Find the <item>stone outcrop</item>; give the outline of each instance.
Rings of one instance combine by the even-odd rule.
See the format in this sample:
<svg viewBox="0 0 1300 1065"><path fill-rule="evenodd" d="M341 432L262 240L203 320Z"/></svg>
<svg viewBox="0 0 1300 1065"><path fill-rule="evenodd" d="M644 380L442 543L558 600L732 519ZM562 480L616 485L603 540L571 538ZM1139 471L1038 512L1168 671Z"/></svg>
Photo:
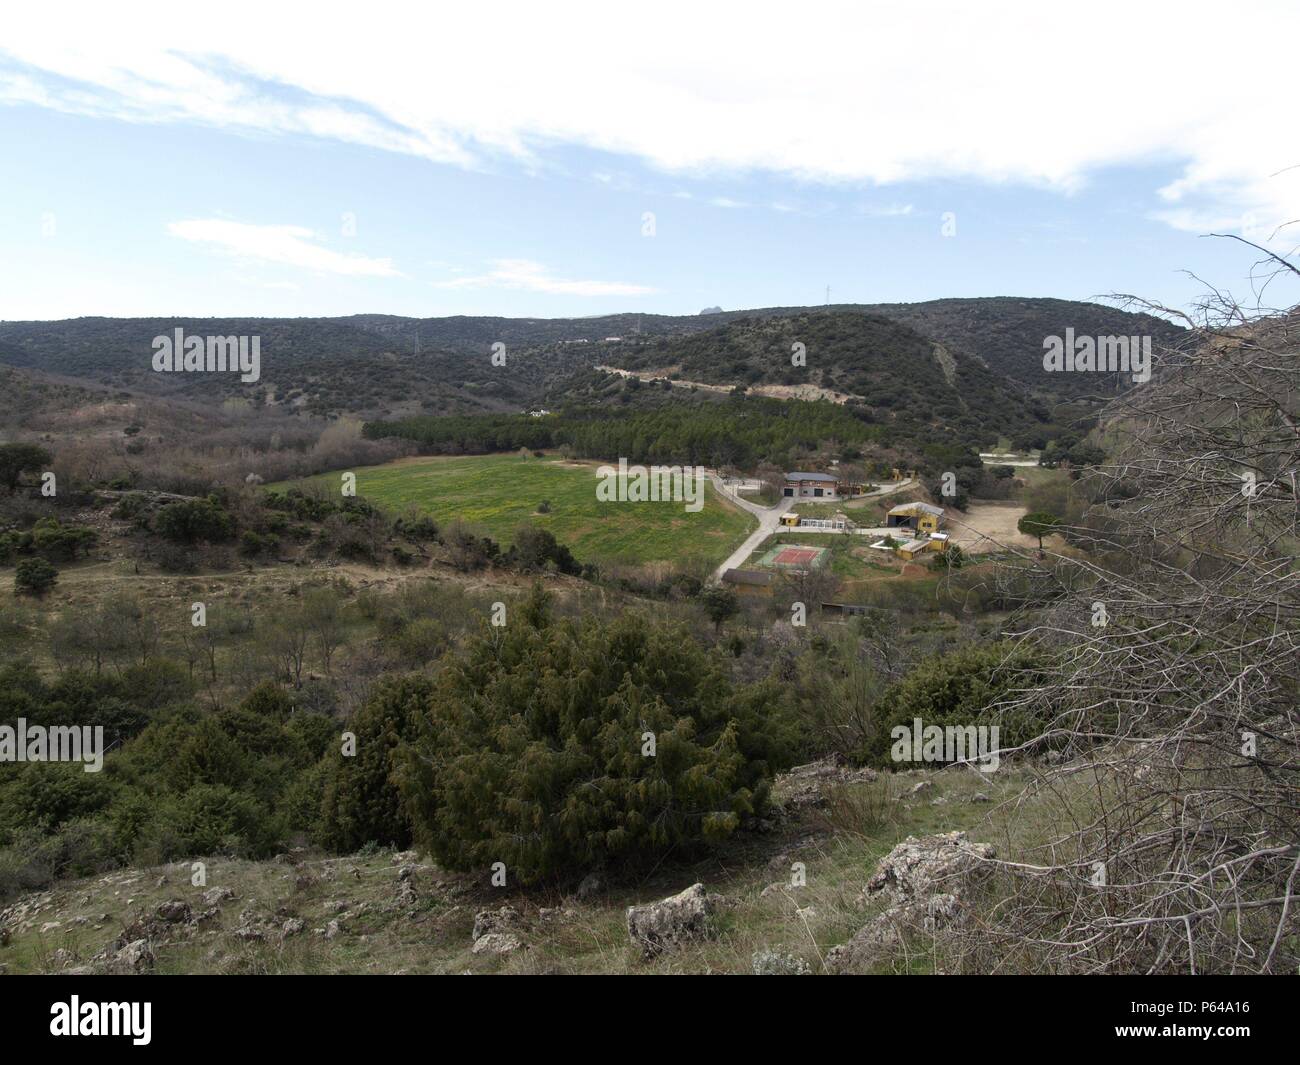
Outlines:
<svg viewBox="0 0 1300 1065"><path fill-rule="evenodd" d="M882 859L862 894L868 899L883 897L889 905L847 943L833 949L827 956L827 967L836 972L862 972L881 956L882 950L898 942L906 933L918 931L934 935L961 925L967 917L969 897L990 871L989 860L996 856L992 845L969 842L964 832L955 831L920 838L910 837L897 845Z"/></svg>
<svg viewBox="0 0 1300 1065"><path fill-rule="evenodd" d="M90 965L74 971L78 974L118 975L133 975L149 973L153 970L156 959L150 941L144 938L132 939L128 940L122 938L112 943L93 958ZM64 970L71 973L73 970Z"/></svg>
<svg viewBox="0 0 1300 1065"><path fill-rule="evenodd" d="M477 955L487 953L498 955L504 955L522 948L523 944L514 933L490 932L475 939L471 952Z"/></svg>
<svg viewBox="0 0 1300 1065"><path fill-rule="evenodd" d="M235 895L231 889L223 886L211 888L204 893L203 899L205 907L212 907L219 906L222 902L234 899Z"/></svg>
<svg viewBox="0 0 1300 1065"><path fill-rule="evenodd" d="M523 927L523 918L513 907L504 906L496 910L487 910L476 912L472 935L473 940L477 940L489 934L506 933L517 931Z"/></svg>
<svg viewBox="0 0 1300 1065"><path fill-rule="evenodd" d="M487 954L504 955L526 947L520 934L526 925L522 915L512 907L507 905L495 910L486 910L476 913L472 934L474 954Z"/></svg>
<svg viewBox="0 0 1300 1065"><path fill-rule="evenodd" d="M754 952L751 959L751 970L754 975L775 975L780 976L811 975L811 970L807 963L791 954L764 950Z"/></svg>
<svg viewBox="0 0 1300 1065"><path fill-rule="evenodd" d="M833 787L874 781L878 774L870 768L851 768L835 757L828 757L823 759L792 768L788 773L779 775L775 782L774 793L779 803L787 812L824 807L827 801L827 791Z"/></svg>
<svg viewBox="0 0 1300 1065"><path fill-rule="evenodd" d="M712 934L710 920L716 904L706 892L702 884L697 883L676 895L648 905L629 907L627 911L627 926L630 939L640 948L646 957L651 957L690 941L706 938Z"/></svg>
<svg viewBox="0 0 1300 1065"><path fill-rule="evenodd" d="M182 900L173 899L160 904L155 911L157 918L165 922L174 924L190 920L192 914L190 905Z"/></svg>

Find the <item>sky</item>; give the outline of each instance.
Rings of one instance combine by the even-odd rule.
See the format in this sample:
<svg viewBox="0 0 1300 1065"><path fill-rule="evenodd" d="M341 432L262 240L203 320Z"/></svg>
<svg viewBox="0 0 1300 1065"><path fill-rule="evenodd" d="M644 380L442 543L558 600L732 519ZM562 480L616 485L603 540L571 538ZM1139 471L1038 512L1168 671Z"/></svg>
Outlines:
<svg viewBox="0 0 1300 1065"><path fill-rule="evenodd" d="M1245 237L1294 262L1300 241L1300 156L1291 83L1300 4L799 3L516 4L508 0L458 12L401 3L217 5L44 3L8 12L0 44L0 320L125 316L497 315L558 318L627 311L691 315L703 309L1009 295L1091 299L1122 292L1185 309L1214 285L1253 303L1252 268L1261 253L1213 232ZM1300 300L1296 286L1280 280L1263 294L1272 307Z"/></svg>

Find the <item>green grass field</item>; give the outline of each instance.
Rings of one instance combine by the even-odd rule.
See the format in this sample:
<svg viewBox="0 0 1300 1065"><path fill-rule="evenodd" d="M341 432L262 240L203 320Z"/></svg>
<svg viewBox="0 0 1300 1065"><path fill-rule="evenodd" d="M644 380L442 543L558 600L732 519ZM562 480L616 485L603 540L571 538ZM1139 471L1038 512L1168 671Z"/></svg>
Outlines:
<svg viewBox="0 0 1300 1065"><path fill-rule="evenodd" d="M757 524L751 516L719 498L707 484L704 508L696 514L687 512L682 502L600 502L596 496L598 463L578 463L549 458L522 457L513 454L466 457L434 457L402 460L382 466L356 469L357 494L386 509L400 511L414 505L444 524L456 518L479 527L503 545L510 544L519 525L530 521L552 532L582 562L632 564L659 562L718 564ZM307 479L338 492L339 472ZM549 502L549 513L537 512L543 501Z"/></svg>

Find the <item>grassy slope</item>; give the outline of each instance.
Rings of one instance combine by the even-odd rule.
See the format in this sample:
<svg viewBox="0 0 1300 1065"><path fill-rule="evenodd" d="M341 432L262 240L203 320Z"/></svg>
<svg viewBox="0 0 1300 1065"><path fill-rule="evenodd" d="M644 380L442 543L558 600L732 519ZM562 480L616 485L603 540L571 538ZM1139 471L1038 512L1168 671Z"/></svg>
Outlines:
<svg viewBox="0 0 1300 1065"><path fill-rule="evenodd" d="M705 509L697 513L686 513L683 503L602 503L596 499L596 463L576 463L511 455L421 458L357 470L357 494L393 511L413 506L430 513L442 524L456 518L481 527L493 538L508 546L520 524L532 521L549 530L583 562L610 563L685 562L694 560L717 565L755 526L754 520L707 488ZM336 491L340 474L334 473L311 479ZM550 513L536 513L543 499L550 503Z"/></svg>
<svg viewBox="0 0 1300 1065"><path fill-rule="evenodd" d="M747 973L755 950L789 951L820 973L825 952L848 939L881 907L878 900L865 905L858 895L881 857L906 836L961 829L1014 854L1043 832L1038 818L999 804L1025 783L1025 770L1007 767L990 777L927 770L832 788L825 809L801 811L775 833L746 835L691 866L665 864L643 883L615 888L584 903L554 892L493 889L473 877L450 875L422 863L414 877L418 901L397 904L398 864L416 859L385 852L334 859L303 855L301 860L258 862L213 858L207 864L207 887L229 887L237 897L222 904L219 917L154 941L159 973L521 973ZM168 899L183 899L201 911L203 888L191 888L189 862L162 867L125 870L64 885L21 900L39 906L0 953L10 972L58 971L54 950L65 949L81 964L130 924ZM733 901L718 915L719 936L645 962L627 940L625 907L660 899L697 881ZM502 958L471 954L474 914L510 904L525 916L527 949ZM269 934L265 942L244 942L231 934L247 911ZM305 932L282 942L271 931L292 915L305 919ZM789 887L792 862L806 863L806 887ZM930 971L935 963L922 951L905 971ZM329 941L316 932L338 918L341 934ZM918 780L932 780L934 789L918 797L908 794ZM972 804L976 791L989 793L993 805ZM565 912L544 918L541 907L562 907ZM762 898L765 886L783 885ZM330 903L346 902L341 914Z"/></svg>

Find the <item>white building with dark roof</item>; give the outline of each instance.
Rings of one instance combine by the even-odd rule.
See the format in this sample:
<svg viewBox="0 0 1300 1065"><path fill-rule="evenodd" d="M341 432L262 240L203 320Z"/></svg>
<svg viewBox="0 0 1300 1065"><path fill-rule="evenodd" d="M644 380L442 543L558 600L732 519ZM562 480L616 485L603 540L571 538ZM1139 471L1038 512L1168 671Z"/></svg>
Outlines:
<svg viewBox="0 0 1300 1065"><path fill-rule="evenodd" d="M828 474L802 471L793 471L785 474L784 496L799 499L815 499L836 500L842 493L841 481L835 476ZM852 494L856 490L861 491L860 485L843 485L848 494Z"/></svg>

